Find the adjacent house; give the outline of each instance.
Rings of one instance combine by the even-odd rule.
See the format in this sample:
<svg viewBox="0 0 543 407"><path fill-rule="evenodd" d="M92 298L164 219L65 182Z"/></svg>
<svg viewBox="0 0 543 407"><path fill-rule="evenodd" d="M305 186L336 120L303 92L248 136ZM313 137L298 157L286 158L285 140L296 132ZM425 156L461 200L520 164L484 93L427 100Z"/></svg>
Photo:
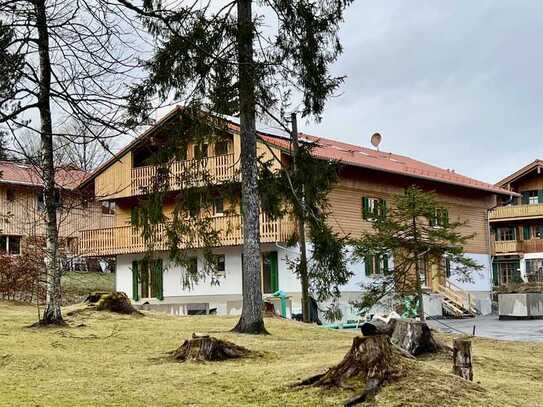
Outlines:
<svg viewBox="0 0 543 407"><path fill-rule="evenodd" d="M489 220L492 234L493 268L493 284L497 286L508 285L525 281L543 281L543 160L535 160L497 183L496 186L515 192L519 196L509 197L505 196L499 201L499 205L490 212Z"/></svg>
<svg viewBox="0 0 543 407"><path fill-rule="evenodd" d="M146 248L142 237L130 224L131 209L142 197L157 171L156 167L146 164L145 158L159 149L163 133L173 130L181 112L177 107L129 144L113 159L103 165L82 183L82 188L94 189L97 199L116 208L114 226L86 230L81 233L80 252L88 256L116 256L116 289L125 292L138 304L152 304L178 314L205 313L213 310L220 314L235 314L241 311L241 274L242 252L241 212L238 204L219 198L212 206L214 227L220 231L221 245L215 249L223 277L219 285L211 285L209 281L200 282L191 290L184 290L181 281L182 269L170 262L165 251L158 255L161 261L153 264L153 273L143 259ZM423 189L436 192L439 199L449 210L441 219L468 220L462 232L475 235L464 250L483 266L483 270L475 274L472 282L465 282L450 272L449 264L427 268L424 283L429 293L433 293L450 312L461 314L482 299L488 301L492 287L491 252L488 224L488 210L512 194L508 190L486 183L400 155L352 145L321 137L299 133L300 142L315 144L314 155L325 160L338 160L343 164L339 182L332 189L329 198L331 212L330 221L334 229L343 235L358 236L362 231L371 229L371 208L414 183ZM299 256L298 247L288 247L287 242L295 229L294 220L287 218L272 220L261 214L262 287L264 295L270 295L279 289L290 295L294 312L300 310L300 283L288 266L288 260ZM198 166L207 168L217 181L241 182L234 174L239 165L240 146L239 123L237 118L223 118L227 123L227 130L221 140L189 146L179 159L169 164L172 177L197 161ZM258 126L258 152L268 158L279 157L275 164L278 168L291 155L289 135L276 129ZM387 266L381 258L364 262L350 262L349 266L355 275L342 291L344 305L360 296L361 284L386 271ZM183 182L173 177L170 186L173 201L176 192L183 188ZM202 267L201 254L195 250L193 267Z"/></svg>
<svg viewBox="0 0 543 407"><path fill-rule="evenodd" d="M43 190L43 183L39 173L34 166L22 162L0 161L0 254L19 255L32 246L42 247L45 243L45 210ZM78 244L77 239L81 230L87 228L112 226L113 215L103 215L100 202L84 199L82 191L77 188L81 182L88 174L80 170L69 167L61 167L56 169L56 179L59 208L57 213L59 232L59 239L62 253L68 256L76 256Z"/></svg>

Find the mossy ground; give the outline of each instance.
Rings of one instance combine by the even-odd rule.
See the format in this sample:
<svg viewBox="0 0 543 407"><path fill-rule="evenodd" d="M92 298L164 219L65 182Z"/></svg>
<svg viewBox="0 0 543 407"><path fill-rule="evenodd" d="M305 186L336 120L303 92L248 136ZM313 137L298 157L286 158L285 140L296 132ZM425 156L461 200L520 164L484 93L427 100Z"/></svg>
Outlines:
<svg viewBox="0 0 543 407"><path fill-rule="evenodd" d="M325 390L317 388L292 389L289 385L339 362L350 347L354 333L332 331L295 322L267 319L266 326L271 335L261 336L241 335L228 332L235 324L236 317L178 317L146 312L144 317L116 315L108 312L81 311L67 317L70 327L54 328L28 328L36 319L36 310L30 307L0 303L0 405L5 406L230 406L317 406L336 405L353 394L353 390ZM411 374L397 382L386 385L371 406L543 406L543 344L495 341L486 339L474 339L473 344L475 380L481 383L469 384L450 374L451 360L443 355L424 358L413 364ZM257 357L221 362L197 363L174 363L164 357L166 352L174 349L194 332L208 333L263 353ZM65 308L65 313L79 307ZM443 337L449 344L452 337Z"/></svg>

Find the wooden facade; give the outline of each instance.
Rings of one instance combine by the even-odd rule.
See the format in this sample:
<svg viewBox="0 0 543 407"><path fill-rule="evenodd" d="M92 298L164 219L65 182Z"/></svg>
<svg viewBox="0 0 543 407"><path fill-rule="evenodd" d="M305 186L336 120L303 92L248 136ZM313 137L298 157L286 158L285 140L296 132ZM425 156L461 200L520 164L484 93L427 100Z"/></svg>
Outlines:
<svg viewBox="0 0 543 407"><path fill-rule="evenodd" d="M45 219L42 196L43 192L40 187L16 184L0 184L0 235L5 236L19 236L24 239L44 238L45 234ZM79 193L66 190L60 193L61 206L57 213L59 236L61 240L77 239L81 230L99 227L106 227L113 226L114 216L103 214L100 202L87 202L83 205ZM72 244L72 248L76 248L78 244Z"/></svg>
<svg viewBox="0 0 543 407"><path fill-rule="evenodd" d="M502 202L490 212L489 220L491 229L494 276L494 285L517 283L523 280L543 281L543 268L536 264L543 264L543 161L536 160L498 183L497 185L508 189L518 195Z"/></svg>

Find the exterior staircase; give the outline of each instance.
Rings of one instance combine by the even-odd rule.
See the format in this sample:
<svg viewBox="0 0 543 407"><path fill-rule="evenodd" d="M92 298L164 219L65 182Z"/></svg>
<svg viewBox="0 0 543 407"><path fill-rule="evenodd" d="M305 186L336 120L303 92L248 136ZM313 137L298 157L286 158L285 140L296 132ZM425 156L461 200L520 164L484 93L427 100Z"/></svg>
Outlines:
<svg viewBox="0 0 543 407"><path fill-rule="evenodd" d="M477 310L474 306L471 295L452 283L446 280L444 284L439 284L436 291L442 296L442 304L445 314L455 318L466 318L473 317L477 314Z"/></svg>

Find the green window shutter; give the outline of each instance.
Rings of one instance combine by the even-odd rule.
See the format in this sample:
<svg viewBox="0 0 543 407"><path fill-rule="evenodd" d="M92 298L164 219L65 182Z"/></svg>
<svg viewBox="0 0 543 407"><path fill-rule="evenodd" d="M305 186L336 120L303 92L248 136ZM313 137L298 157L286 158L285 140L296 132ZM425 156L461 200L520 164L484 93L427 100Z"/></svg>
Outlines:
<svg viewBox="0 0 543 407"><path fill-rule="evenodd" d="M368 219L369 207L369 198L365 197L362 197L362 215L363 219Z"/></svg>
<svg viewBox="0 0 543 407"><path fill-rule="evenodd" d="M523 228L523 239L525 240L529 240L530 238L530 227L526 225L524 225Z"/></svg>
<svg viewBox="0 0 543 407"><path fill-rule="evenodd" d="M539 204L543 204L543 190L538 190L538 202Z"/></svg>
<svg viewBox="0 0 543 407"><path fill-rule="evenodd" d="M429 219L429 225L431 226L435 226L436 222L436 214L437 210Z"/></svg>
<svg viewBox="0 0 543 407"><path fill-rule="evenodd" d="M132 284L133 290L132 297L134 301L138 301L139 299L139 281L138 262L133 260L132 265Z"/></svg>
<svg viewBox="0 0 543 407"><path fill-rule="evenodd" d="M156 298L160 300L164 300L163 293L163 264L162 259L160 259L156 261L155 266L155 274L156 294L157 292Z"/></svg>
<svg viewBox="0 0 543 407"><path fill-rule="evenodd" d="M529 202L529 193L527 192L522 192L521 197L521 203L524 204L528 204Z"/></svg>
<svg viewBox="0 0 543 407"><path fill-rule="evenodd" d="M373 274L373 267L372 256L366 256L364 260L365 273L367 277Z"/></svg>
<svg viewBox="0 0 543 407"><path fill-rule="evenodd" d="M389 261L388 254L387 256L386 254L382 256L383 262L383 273L384 275L388 275L389 273Z"/></svg>
<svg viewBox="0 0 543 407"><path fill-rule="evenodd" d="M499 286L499 281L498 268L498 264L494 262L492 263L493 275L493 282L494 286Z"/></svg>
<svg viewBox="0 0 543 407"><path fill-rule="evenodd" d="M380 202L381 215L384 219L387 215L387 203L385 199L381 199Z"/></svg>
<svg viewBox="0 0 543 407"><path fill-rule="evenodd" d="M450 260L447 256L445 259L445 273L447 278L449 278L451 275L451 265Z"/></svg>
<svg viewBox="0 0 543 407"><path fill-rule="evenodd" d="M448 209L443 209L443 225L448 225L449 221L449 216Z"/></svg>

